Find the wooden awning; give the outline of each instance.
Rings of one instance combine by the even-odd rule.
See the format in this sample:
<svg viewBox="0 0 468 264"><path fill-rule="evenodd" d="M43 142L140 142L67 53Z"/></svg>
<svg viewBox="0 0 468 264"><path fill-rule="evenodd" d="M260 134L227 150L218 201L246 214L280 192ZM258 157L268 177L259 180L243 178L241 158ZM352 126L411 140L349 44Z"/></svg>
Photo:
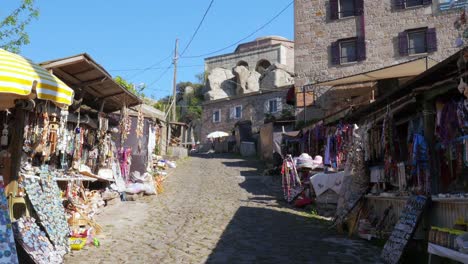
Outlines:
<svg viewBox="0 0 468 264"><path fill-rule="evenodd" d="M98 110L102 107L102 111L108 113L118 110L125 106L131 107L140 104L141 100L135 95L114 81L112 77L102 66L96 63L87 53L81 54L65 58L40 63L41 66L52 71L54 75L58 77L75 91L75 100L83 99L82 103Z"/></svg>

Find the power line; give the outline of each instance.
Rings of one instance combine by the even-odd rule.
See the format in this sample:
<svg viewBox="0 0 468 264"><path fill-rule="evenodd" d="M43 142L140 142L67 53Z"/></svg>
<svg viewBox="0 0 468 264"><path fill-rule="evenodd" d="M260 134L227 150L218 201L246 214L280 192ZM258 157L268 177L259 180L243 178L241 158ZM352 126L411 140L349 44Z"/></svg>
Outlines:
<svg viewBox="0 0 468 264"><path fill-rule="evenodd" d="M166 69L166 67L152 67L150 68L136 68L122 69L110 70L108 71L117 72L134 71L152 70L161 69ZM197 64L199 65L187 65L177 66L180 68L188 68L197 67L206 66L202 64Z"/></svg>
<svg viewBox="0 0 468 264"><path fill-rule="evenodd" d="M204 14L196 29L191 37L190 41L188 43L180 54L181 58L185 53L191 44L198 32L206 17L214 2L214 0L211 0L211 1Z"/></svg>
<svg viewBox="0 0 468 264"><path fill-rule="evenodd" d="M149 70L153 67L155 67L159 65L163 62L170 58L172 55L172 51L168 56L164 58L150 66L143 69L141 71L134 74L127 78L127 80L130 80L143 73Z"/></svg>
<svg viewBox="0 0 468 264"><path fill-rule="evenodd" d="M267 22L257 29L251 33L234 43L230 45L223 48L219 49L218 50L203 54L190 56L181 56L181 58L195 58L206 57L220 52L231 48L235 46L249 38L266 27L270 24L283 13L295 2L291 1L288 5Z"/></svg>
<svg viewBox="0 0 468 264"><path fill-rule="evenodd" d="M148 83L148 88L160 81L169 70L173 67L173 63L171 63L156 79L149 84Z"/></svg>

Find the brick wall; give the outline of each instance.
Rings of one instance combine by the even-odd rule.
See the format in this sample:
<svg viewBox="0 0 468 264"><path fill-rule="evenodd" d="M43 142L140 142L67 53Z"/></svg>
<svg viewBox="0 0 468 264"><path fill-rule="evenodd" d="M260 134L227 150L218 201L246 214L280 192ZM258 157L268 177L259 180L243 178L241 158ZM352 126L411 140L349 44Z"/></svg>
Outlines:
<svg viewBox="0 0 468 264"><path fill-rule="evenodd" d="M423 7L416 7L397 11L394 6L394 0L364 0L364 17L367 60L345 66L334 66L331 62L330 47L331 43L339 39L355 37L360 34L361 17L352 17L336 20L330 20L329 1L321 0L295 0L295 71L298 76L295 81L297 88L314 80L319 81L334 79L380 68L408 60L415 57L408 56L400 57L398 49L398 33L410 29L422 27L436 28L438 48L437 52L427 54L439 62L457 51L454 44L458 32L452 27L459 10L445 11L438 11L438 1L434 0L432 5Z"/></svg>
<svg viewBox="0 0 468 264"><path fill-rule="evenodd" d="M202 120L201 137L202 141L206 140L206 136L213 131L223 131L228 133L234 129L236 122L244 120L248 120L252 121L252 127L254 131L258 131L261 125L264 123L265 115L264 107L266 102L271 99L277 98L281 98L283 109L287 108L292 111L294 109L286 104L286 99L287 89L282 89L277 91L249 94L242 96L208 102L203 105ZM230 118L230 109L240 105L242 105L242 118L238 119L234 119ZM219 109L221 112L221 121L217 123L213 123L213 112ZM281 114L280 112L275 114L278 118Z"/></svg>

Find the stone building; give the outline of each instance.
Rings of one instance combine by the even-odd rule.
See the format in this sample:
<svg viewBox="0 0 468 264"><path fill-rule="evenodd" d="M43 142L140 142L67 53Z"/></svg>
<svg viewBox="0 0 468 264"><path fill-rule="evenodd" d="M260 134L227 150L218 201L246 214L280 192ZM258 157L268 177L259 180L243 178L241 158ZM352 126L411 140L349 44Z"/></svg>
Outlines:
<svg viewBox="0 0 468 264"><path fill-rule="evenodd" d="M287 92L292 85L272 91L260 91L253 93L214 100L203 103L201 138L205 139L210 132L219 131L230 132L234 130L236 123L247 120L251 121L253 132L258 132L260 127L264 124L264 119L270 117L281 118L285 116L291 116L294 110L292 106L286 104L286 98Z"/></svg>
<svg viewBox="0 0 468 264"><path fill-rule="evenodd" d="M237 122L250 120L255 131L264 121L265 117L283 117L288 111L285 101L288 90L294 84L294 42L281 37L272 36L259 38L251 42L240 44L233 53L211 57L205 59L205 69L207 75L205 93L205 101L203 108L201 134L200 138L204 140L209 132L220 131L228 132L233 130Z"/></svg>
<svg viewBox="0 0 468 264"><path fill-rule="evenodd" d="M237 66L242 65L251 70L258 70L261 74L263 70L276 63L287 65L289 71L294 72L294 42L285 38L277 36L268 36L259 38L251 42L240 44L233 53L225 54L217 56L211 57L205 59L205 72L210 72L216 68L231 69Z"/></svg>
<svg viewBox="0 0 468 264"><path fill-rule="evenodd" d="M460 8L464 6L465 0L450 1L444 0L375 0L319 0L315 1L303 0L296 0L295 5L295 84L298 90L306 85L363 73L409 61L417 58L427 56L432 63L440 61L457 51L455 42L459 33L453 26L456 17L460 15ZM376 83L363 88L364 94L352 89L342 89L341 94L349 97L340 99L347 100L360 94L372 99L378 95ZM321 106L328 111L320 112L323 116L331 110L339 110L334 107ZM347 90L351 93L347 95L342 91ZM338 97L329 93L325 93L329 96ZM395 78L397 86L399 78Z"/></svg>

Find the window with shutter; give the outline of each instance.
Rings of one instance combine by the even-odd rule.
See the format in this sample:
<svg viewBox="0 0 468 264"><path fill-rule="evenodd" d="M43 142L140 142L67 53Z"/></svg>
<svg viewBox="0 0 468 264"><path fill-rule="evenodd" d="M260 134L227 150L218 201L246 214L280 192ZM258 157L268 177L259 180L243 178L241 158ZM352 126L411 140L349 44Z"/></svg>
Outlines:
<svg viewBox="0 0 468 264"><path fill-rule="evenodd" d="M348 39L343 39L338 41L331 44L331 50L332 64L335 65L344 64L353 62L366 60L366 44L364 38L352 38Z"/></svg>
<svg viewBox="0 0 468 264"><path fill-rule="evenodd" d="M277 103L277 112L281 112L283 109L282 98L278 97L277 99L276 97Z"/></svg>
<svg viewBox="0 0 468 264"><path fill-rule="evenodd" d="M364 1L362 0L353 0L355 1L354 6L355 4L355 16L360 16L364 14Z"/></svg>
<svg viewBox="0 0 468 264"><path fill-rule="evenodd" d="M399 52L400 56L407 56L408 54L408 36L406 32L400 32L398 36L398 42Z"/></svg>
<svg viewBox="0 0 468 264"><path fill-rule="evenodd" d="M233 108L233 118L238 119L242 118L242 106L235 106L237 107Z"/></svg>
<svg viewBox="0 0 468 264"><path fill-rule="evenodd" d="M333 20L337 20L339 18L338 11L339 13L338 6L338 0L330 0L329 4L330 10L330 19Z"/></svg>
<svg viewBox="0 0 468 264"><path fill-rule="evenodd" d="M408 30L404 32L399 33L399 51L401 56L415 55L433 52L437 51L437 41L436 32L435 28L421 28Z"/></svg>
<svg viewBox="0 0 468 264"><path fill-rule="evenodd" d="M405 0L395 0L395 8L398 9L405 9Z"/></svg>
<svg viewBox="0 0 468 264"><path fill-rule="evenodd" d="M338 3L338 8L339 18L354 16L356 15L355 2L356 0L339 0Z"/></svg>
<svg viewBox="0 0 468 264"><path fill-rule="evenodd" d="M347 40L341 40L339 41L340 51L339 49L340 55L340 64L344 64L357 61L357 43L356 39L349 39Z"/></svg>
<svg viewBox="0 0 468 264"><path fill-rule="evenodd" d="M412 30L407 32L408 36L408 53L412 55L417 54L426 53L427 51L427 44L426 31L425 29L423 30Z"/></svg>
<svg viewBox="0 0 468 264"><path fill-rule="evenodd" d="M406 0L405 3L405 7L409 7L422 6L424 1L422 0Z"/></svg>
<svg viewBox="0 0 468 264"><path fill-rule="evenodd" d="M221 110L215 110L213 113L213 123L219 123L221 120Z"/></svg>
<svg viewBox="0 0 468 264"><path fill-rule="evenodd" d="M278 102L277 98L273 99L268 100L268 113L274 113L278 112Z"/></svg>
<svg viewBox="0 0 468 264"><path fill-rule="evenodd" d="M366 60L366 43L364 38L358 38L357 41L357 61L362 61Z"/></svg>
<svg viewBox="0 0 468 264"><path fill-rule="evenodd" d="M331 52L332 64L335 65L339 65L340 63L340 46L338 40L337 42L333 42L331 45Z"/></svg>
<svg viewBox="0 0 468 264"><path fill-rule="evenodd" d="M428 28L426 33L427 51L428 53L437 51L437 42L436 29L434 28Z"/></svg>

